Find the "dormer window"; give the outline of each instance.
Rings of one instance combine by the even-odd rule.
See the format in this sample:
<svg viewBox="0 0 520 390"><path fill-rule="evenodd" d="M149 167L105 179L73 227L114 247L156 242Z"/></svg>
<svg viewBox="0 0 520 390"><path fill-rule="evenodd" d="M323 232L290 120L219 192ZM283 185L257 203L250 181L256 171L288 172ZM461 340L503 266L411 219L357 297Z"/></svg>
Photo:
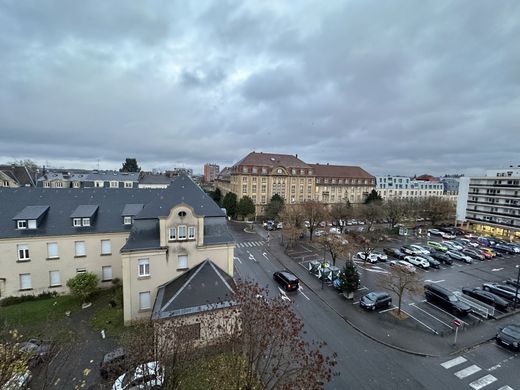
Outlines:
<svg viewBox="0 0 520 390"><path fill-rule="evenodd" d="M110 181L110 185L109 183L110 188L118 188L119 186L119 185L118 181Z"/></svg>
<svg viewBox="0 0 520 390"><path fill-rule="evenodd" d="M82 218L82 226L90 226L90 218Z"/></svg>
<svg viewBox="0 0 520 390"><path fill-rule="evenodd" d="M17 223L17 229L27 229L27 221L25 220L18 220Z"/></svg>
<svg viewBox="0 0 520 390"><path fill-rule="evenodd" d="M125 181L124 184L124 188L133 188L133 183L129 181Z"/></svg>
<svg viewBox="0 0 520 390"><path fill-rule="evenodd" d="M28 220L28 229L35 229L37 228L37 224L36 220Z"/></svg>
<svg viewBox="0 0 520 390"><path fill-rule="evenodd" d="M123 219L123 224L126 225L132 225L132 217L130 216L125 216Z"/></svg>
<svg viewBox="0 0 520 390"><path fill-rule="evenodd" d="M37 229L38 225L44 218L48 212L49 206L27 206L21 211L13 218L16 222L17 229Z"/></svg>
<svg viewBox="0 0 520 390"><path fill-rule="evenodd" d="M74 227L87 227L92 226L95 221L95 218L97 214L98 209L98 205L79 205L70 216L72 219L72 223Z"/></svg>
<svg viewBox="0 0 520 390"><path fill-rule="evenodd" d="M81 218L73 218L73 226L75 227L79 227L83 226L81 224Z"/></svg>

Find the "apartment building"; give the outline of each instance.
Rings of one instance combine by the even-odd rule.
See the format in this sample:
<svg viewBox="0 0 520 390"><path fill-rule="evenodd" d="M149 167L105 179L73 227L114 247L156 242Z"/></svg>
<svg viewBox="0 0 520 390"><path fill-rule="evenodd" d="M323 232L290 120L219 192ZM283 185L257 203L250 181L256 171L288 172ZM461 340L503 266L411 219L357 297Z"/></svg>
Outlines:
<svg viewBox="0 0 520 390"><path fill-rule="evenodd" d="M220 169L219 165L215 164L206 163L204 166L204 181L207 182L214 182L218 176L220 171Z"/></svg>
<svg viewBox="0 0 520 390"><path fill-rule="evenodd" d="M361 203L375 185L375 178L359 167L344 166L323 164L307 164L295 155L278 154L258 152L251 152L230 168L225 168L217 178L217 185L223 193L232 192L236 194L238 199L249 195L256 207L256 215L262 215L272 196L277 194L284 198L287 204L297 204L312 199L321 201L329 204L341 202L347 199L353 203Z"/></svg>
<svg viewBox="0 0 520 390"><path fill-rule="evenodd" d="M98 275L100 287L109 286L114 278L119 278L123 285L125 322L150 316L157 292L160 287L205 260L210 260L229 275L233 274L233 238L228 232L224 212L188 177L183 175L176 178L168 188L163 190L145 189L141 190L100 188L64 189L30 188L0 189L0 297L25 294L38 294L45 291L67 292L66 281L81 272L92 272Z"/></svg>
<svg viewBox="0 0 520 390"><path fill-rule="evenodd" d="M510 167L510 169L488 170L484 177L460 178L460 185L457 212L457 220L461 223L471 224L475 230L483 233L508 237L520 236L520 167Z"/></svg>
<svg viewBox="0 0 520 390"><path fill-rule="evenodd" d="M376 190L384 200L401 198L405 199L424 198L434 196L443 196L444 190L444 186L441 182L433 180L429 177L427 181L424 175L423 180L415 179L403 176L376 176Z"/></svg>
<svg viewBox="0 0 520 390"><path fill-rule="evenodd" d="M50 170L45 172L37 181L37 186L47 188L88 188L92 187L99 188L109 188L113 189L124 188L138 188L140 172L122 172L111 170L74 171L64 171L58 170L54 171Z"/></svg>

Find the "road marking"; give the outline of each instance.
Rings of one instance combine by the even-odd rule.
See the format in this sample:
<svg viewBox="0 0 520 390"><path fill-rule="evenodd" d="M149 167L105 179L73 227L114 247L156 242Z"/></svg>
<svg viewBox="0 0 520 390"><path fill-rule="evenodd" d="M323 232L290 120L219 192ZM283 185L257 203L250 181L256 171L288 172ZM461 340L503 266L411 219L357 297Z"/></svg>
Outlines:
<svg viewBox="0 0 520 390"><path fill-rule="evenodd" d="M237 260L241 265L242 263L242 262L238 257L234 257L234 260Z"/></svg>
<svg viewBox="0 0 520 390"><path fill-rule="evenodd" d="M501 271L505 268L495 268L490 271L495 272Z"/></svg>
<svg viewBox="0 0 520 390"><path fill-rule="evenodd" d="M473 365L459 371L454 374L456 376L460 379L462 379L471 375L477 372L481 371L481 368L476 365Z"/></svg>
<svg viewBox="0 0 520 390"><path fill-rule="evenodd" d="M507 362L515 358L516 354L504 359L500 362L494 366L488 369L487 371L493 371L497 369L502 367L502 364ZM500 348L504 348L498 344L497 344Z"/></svg>
<svg viewBox="0 0 520 390"><path fill-rule="evenodd" d="M433 332L438 335L438 332L434 329L424 323L413 316L409 313L401 309L401 311L421 324Z"/></svg>
<svg viewBox="0 0 520 390"><path fill-rule="evenodd" d="M473 389L478 390L496 381L498 379L496 378L490 374L487 375L469 384Z"/></svg>
<svg viewBox="0 0 520 390"><path fill-rule="evenodd" d="M514 390L513 388L507 385L501 387L497 390Z"/></svg>
<svg viewBox="0 0 520 390"><path fill-rule="evenodd" d="M393 310L397 309L399 307L394 306L392 307L378 312L381 313L379 314L383 313Z"/></svg>
<svg viewBox="0 0 520 390"><path fill-rule="evenodd" d="M448 328L453 329L450 325L439 319L428 312L415 305L415 303L413 303L409 305L412 306L413 306L431 317L448 327Z"/></svg>
<svg viewBox="0 0 520 390"><path fill-rule="evenodd" d="M360 303L358 302L360 301L356 301L352 303L355 305Z"/></svg>
<svg viewBox="0 0 520 390"><path fill-rule="evenodd" d="M306 295L307 294L303 293L303 289L300 285L299 287L299 291L306 299L310 301L310 298L306 296Z"/></svg>
<svg viewBox="0 0 520 390"><path fill-rule="evenodd" d="M428 280L423 281L429 283L434 283L434 284L438 283L445 282L444 278L443 280L437 280L437 281L426 279Z"/></svg>
<svg viewBox="0 0 520 390"><path fill-rule="evenodd" d="M278 288L282 296L282 300L289 300L287 301L291 302L290 298L287 296L285 291L283 291L279 286Z"/></svg>
<svg viewBox="0 0 520 390"><path fill-rule="evenodd" d="M441 366L447 369L451 368L455 366L463 363L467 361L467 359L461 356L458 357L453 359L452 359L441 364Z"/></svg>
<svg viewBox="0 0 520 390"><path fill-rule="evenodd" d="M426 302L426 303L439 310L443 312L453 318L458 320L464 324L469 326L469 324L461 319L444 310L437 306L427 301Z"/></svg>
<svg viewBox="0 0 520 390"><path fill-rule="evenodd" d="M358 288L357 291L367 290L369 289L365 286Z"/></svg>

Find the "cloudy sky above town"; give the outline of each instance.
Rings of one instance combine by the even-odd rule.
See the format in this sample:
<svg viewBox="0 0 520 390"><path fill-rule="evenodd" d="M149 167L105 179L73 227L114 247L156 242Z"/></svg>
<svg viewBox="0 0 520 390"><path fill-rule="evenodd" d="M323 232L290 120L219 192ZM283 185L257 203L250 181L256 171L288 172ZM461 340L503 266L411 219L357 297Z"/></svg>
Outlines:
<svg viewBox="0 0 520 390"><path fill-rule="evenodd" d="M252 150L295 154L308 163L322 162L362 166L372 174L477 173L486 169L520 164L520 2L516 0L346 1L225 1L28 1L0 1L0 163L26 158L57 167L100 168L119 168L125 157L136 157L143 169L189 167L200 173L206 161L230 166Z"/></svg>

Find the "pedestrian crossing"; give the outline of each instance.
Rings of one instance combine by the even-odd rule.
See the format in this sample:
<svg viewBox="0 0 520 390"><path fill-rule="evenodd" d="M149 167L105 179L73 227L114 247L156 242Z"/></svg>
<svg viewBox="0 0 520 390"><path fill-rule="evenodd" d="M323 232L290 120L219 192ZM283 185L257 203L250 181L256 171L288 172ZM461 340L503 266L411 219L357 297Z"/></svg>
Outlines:
<svg viewBox="0 0 520 390"><path fill-rule="evenodd" d="M265 242L267 241L247 241L249 242L244 242L236 243L236 247L240 248L255 247L262 246L267 243Z"/></svg>
<svg viewBox="0 0 520 390"><path fill-rule="evenodd" d="M457 357L439 364L447 370L453 368L456 370L453 374L458 378L462 380L470 380L469 387L474 390L481 390L499 380L496 377L490 374L484 375L479 378L476 377L483 374L482 368L475 364L471 364L467 359L461 356ZM515 390L511 387L506 385L496 389L499 390ZM469 366L463 368L462 364L469 365ZM490 386L487 390L492 390Z"/></svg>

